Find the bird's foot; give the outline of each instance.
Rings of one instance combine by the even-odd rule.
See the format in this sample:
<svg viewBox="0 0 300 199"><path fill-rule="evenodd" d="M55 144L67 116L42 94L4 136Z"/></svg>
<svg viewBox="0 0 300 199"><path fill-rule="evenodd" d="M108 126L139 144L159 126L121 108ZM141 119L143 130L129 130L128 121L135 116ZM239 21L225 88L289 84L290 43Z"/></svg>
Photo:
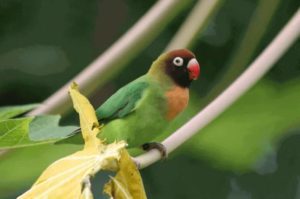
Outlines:
<svg viewBox="0 0 300 199"><path fill-rule="evenodd" d="M166 147L162 144L157 142L148 142L150 143L146 143L142 145L142 149L146 151L149 151L153 149L157 149L161 154L162 159L166 159L167 157L167 151Z"/></svg>

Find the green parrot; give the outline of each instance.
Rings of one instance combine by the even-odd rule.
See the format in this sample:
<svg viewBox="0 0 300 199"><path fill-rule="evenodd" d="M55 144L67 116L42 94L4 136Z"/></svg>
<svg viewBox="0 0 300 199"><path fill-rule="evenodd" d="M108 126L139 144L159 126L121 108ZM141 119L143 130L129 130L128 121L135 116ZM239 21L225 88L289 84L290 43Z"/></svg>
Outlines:
<svg viewBox="0 0 300 199"><path fill-rule="evenodd" d="M100 107L96 109L96 115L100 123L104 124L99 137L110 143L116 140L125 140L128 144L128 148L132 148L141 147L145 150L156 148L160 151L164 158L167 154L164 146L160 143L152 142L168 125L178 114L184 110L188 103L189 97L189 87L192 81L197 79L200 73L200 67L193 53L186 49L180 49L168 52L161 55L153 62L149 70L146 74L127 84L106 100Z"/></svg>

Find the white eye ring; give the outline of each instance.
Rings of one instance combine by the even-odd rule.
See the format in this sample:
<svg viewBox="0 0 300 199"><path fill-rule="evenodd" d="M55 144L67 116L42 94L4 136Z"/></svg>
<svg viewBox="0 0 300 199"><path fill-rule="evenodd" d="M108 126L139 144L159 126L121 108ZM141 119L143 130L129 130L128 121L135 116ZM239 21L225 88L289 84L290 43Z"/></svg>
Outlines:
<svg viewBox="0 0 300 199"><path fill-rule="evenodd" d="M173 64L177 66L182 66L184 61L181 57L175 57L173 60Z"/></svg>

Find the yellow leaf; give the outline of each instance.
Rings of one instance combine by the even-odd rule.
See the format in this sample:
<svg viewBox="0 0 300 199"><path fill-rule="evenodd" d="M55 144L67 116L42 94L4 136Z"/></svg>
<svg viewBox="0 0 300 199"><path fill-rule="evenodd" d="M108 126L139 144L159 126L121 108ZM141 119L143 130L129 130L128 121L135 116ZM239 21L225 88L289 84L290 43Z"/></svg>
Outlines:
<svg viewBox="0 0 300 199"><path fill-rule="evenodd" d="M93 199L93 195L91 189L91 185L90 181L89 176L84 180L83 185L84 183L83 188L83 189L80 199Z"/></svg>
<svg viewBox="0 0 300 199"><path fill-rule="evenodd" d="M96 137L99 132L99 125L93 108L87 99L82 95L81 95L77 89L77 85L73 84L70 89L70 94L73 101L74 107L79 114L80 118L80 124L83 137L85 142L83 150L77 152L71 155L58 160L51 164L42 174L35 183L29 190L19 197L20 199L35 198L54 198L75 199L80 198L84 199L93 198L90 188L89 178L100 170L107 169L116 169L117 162L120 157L120 150L126 146L126 142L121 142L104 145L104 143Z"/></svg>
<svg viewBox="0 0 300 199"><path fill-rule="evenodd" d="M143 184L142 179L138 170L135 164L128 153L124 148L121 152L121 157L119 161L119 169L115 177L111 177L111 180L106 184L104 188L104 192L110 196L111 198L120 199L145 199L147 198L145 193Z"/></svg>

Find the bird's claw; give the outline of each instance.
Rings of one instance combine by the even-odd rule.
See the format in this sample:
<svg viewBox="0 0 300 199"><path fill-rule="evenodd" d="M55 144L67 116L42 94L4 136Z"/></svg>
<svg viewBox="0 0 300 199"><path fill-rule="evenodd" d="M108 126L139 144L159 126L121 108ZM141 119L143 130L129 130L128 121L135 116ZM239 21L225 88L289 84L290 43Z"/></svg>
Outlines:
<svg viewBox="0 0 300 199"><path fill-rule="evenodd" d="M150 143L146 143L142 145L142 149L146 151L149 151L153 149L157 149L161 154L162 159L164 159L164 161L167 157L167 151L166 147L162 144L157 142L148 142Z"/></svg>

